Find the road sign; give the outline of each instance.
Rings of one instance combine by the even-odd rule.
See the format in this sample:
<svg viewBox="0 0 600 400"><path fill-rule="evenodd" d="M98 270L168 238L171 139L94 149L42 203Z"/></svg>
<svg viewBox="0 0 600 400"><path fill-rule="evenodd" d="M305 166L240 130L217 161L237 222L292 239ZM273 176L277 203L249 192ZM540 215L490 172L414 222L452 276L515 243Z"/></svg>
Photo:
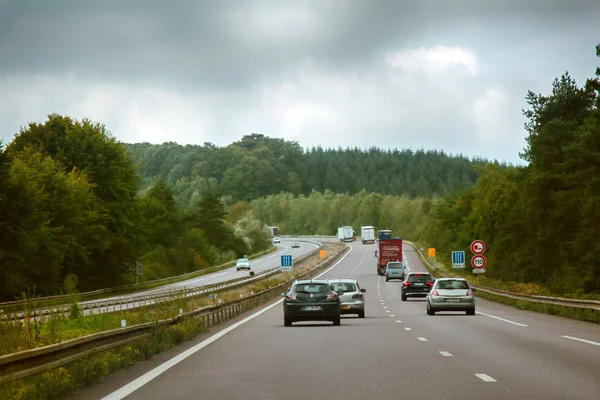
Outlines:
<svg viewBox="0 0 600 400"><path fill-rule="evenodd" d="M213 299L217 297L217 294L210 294L209 293L208 298Z"/></svg>
<svg viewBox="0 0 600 400"><path fill-rule="evenodd" d="M486 249L486 246L484 242L480 240L476 240L471 243L470 248L471 252L476 255L480 255L484 253Z"/></svg>
<svg viewBox="0 0 600 400"><path fill-rule="evenodd" d="M319 252L320 259L321 258L325 258L326 254L325 250L321 249Z"/></svg>
<svg viewBox="0 0 600 400"><path fill-rule="evenodd" d="M436 255L436 249L434 248L428 248L428 257L435 257Z"/></svg>
<svg viewBox="0 0 600 400"><path fill-rule="evenodd" d="M482 269L486 267L487 261L485 257L481 255L476 255L472 257L471 261L471 265L476 269Z"/></svg>
<svg viewBox="0 0 600 400"><path fill-rule="evenodd" d="M451 262L452 260L452 268L464 268L465 266L465 252L463 251L452 251Z"/></svg>
<svg viewBox="0 0 600 400"><path fill-rule="evenodd" d="M292 255L281 255L281 271L292 271L293 267L293 262Z"/></svg>
<svg viewBox="0 0 600 400"><path fill-rule="evenodd" d="M473 269L472 272L476 274L479 273L485 273L486 271L486 269Z"/></svg>

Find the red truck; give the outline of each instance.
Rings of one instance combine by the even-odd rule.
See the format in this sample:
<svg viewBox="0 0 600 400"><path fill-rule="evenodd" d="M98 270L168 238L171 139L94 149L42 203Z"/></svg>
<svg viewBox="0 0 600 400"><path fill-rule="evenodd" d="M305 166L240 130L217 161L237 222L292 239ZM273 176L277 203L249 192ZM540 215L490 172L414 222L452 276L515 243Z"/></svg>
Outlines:
<svg viewBox="0 0 600 400"><path fill-rule="evenodd" d="M383 276L385 273L386 267L388 262L397 261L402 262L402 239L397 238L395 239L379 239L379 247L375 255L378 259L377 264L377 269L378 275Z"/></svg>

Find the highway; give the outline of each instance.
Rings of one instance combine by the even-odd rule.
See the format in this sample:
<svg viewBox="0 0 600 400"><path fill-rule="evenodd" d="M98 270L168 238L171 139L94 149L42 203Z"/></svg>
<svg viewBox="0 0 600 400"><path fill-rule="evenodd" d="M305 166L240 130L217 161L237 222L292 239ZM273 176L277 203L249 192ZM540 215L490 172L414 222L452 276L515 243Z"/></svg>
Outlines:
<svg viewBox="0 0 600 400"><path fill-rule="evenodd" d="M376 247L355 242L343 259L325 272L321 278L351 277L358 280L366 292L366 318L344 317L339 328L329 323L296 323L290 328L284 328L281 300L229 322L185 344L118 373L69 397L73 399L303 399L487 399L580 399L590 400L600 398L600 325L520 310L477 298L477 314L469 317L463 313L445 313L427 316L423 298L401 302L399 282L387 282L376 274L374 251ZM405 259L412 271L425 271L412 247L404 246Z"/></svg>
<svg viewBox="0 0 600 400"><path fill-rule="evenodd" d="M148 290L140 291L127 294L80 302L81 305L106 301L126 299L134 297L150 295L156 295L186 288L191 288L213 284L250 275L248 270L236 271L235 266L223 270L207 274L184 281L174 283L161 286ZM300 248L291 248L292 243L297 240L291 239L281 239L281 244L275 244L276 251L264 256L250 261L251 269L254 273L259 273L265 270L268 270L280 265L280 255L285 254L291 254L295 259L318 248L318 244L298 241Z"/></svg>

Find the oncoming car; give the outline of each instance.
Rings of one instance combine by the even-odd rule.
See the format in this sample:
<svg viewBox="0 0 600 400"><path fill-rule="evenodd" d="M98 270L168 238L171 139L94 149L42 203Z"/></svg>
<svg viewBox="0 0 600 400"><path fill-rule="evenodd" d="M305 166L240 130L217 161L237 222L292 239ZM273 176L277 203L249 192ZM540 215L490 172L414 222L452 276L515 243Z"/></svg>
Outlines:
<svg viewBox="0 0 600 400"><path fill-rule="evenodd" d="M294 248L300 248L300 244L296 242L295 242L293 243L292 243L291 247Z"/></svg>
<svg viewBox="0 0 600 400"><path fill-rule="evenodd" d="M357 314L359 318L365 318L365 303L364 294L367 290L360 287L357 281L353 279L330 279L328 281L331 288L339 295L341 303L341 314Z"/></svg>
<svg viewBox="0 0 600 400"><path fill-rule="evenodd" d="M251 268L249 260L246 258L241 258L243 259L238 259L236 263L236 271L242 270L242 269L246 270L250 270Z"/></svg>
<svg viewBox="0 0 600 400"><path fill-rule="evenodd" d="M427 314L432 315L440 311L465 311L467 315L475 315L475 298L473 294L474 289L472 289L466 279L462 278L438 278L435 282L431 290L427 296Z"/></svg>
<svg viewBox="0 0 600 400"><path fill-rule="evenodd" d="M306 321L332 321L334 325L340 325L341 321L340 316L340 298L337 293L333 291L326 280L300 280L294 282L288 293L281 293L284 298L283 304L284 316L284 325L287 327L291 326L293 322Z"/></svg>
<svg viewBox="0 0 600 400"><path fill-rule="evenodd" d="M280 243L280 238L278 237L274 237L272 240L273 244Z"/></svg>

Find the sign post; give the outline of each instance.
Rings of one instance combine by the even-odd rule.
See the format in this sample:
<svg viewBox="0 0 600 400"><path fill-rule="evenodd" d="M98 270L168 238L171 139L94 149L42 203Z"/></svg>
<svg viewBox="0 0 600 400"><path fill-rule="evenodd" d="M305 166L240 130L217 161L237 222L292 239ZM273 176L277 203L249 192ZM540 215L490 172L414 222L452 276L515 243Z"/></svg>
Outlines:
<svg viewBox="0 0 600 400"><path fill-rule="evenodd" d="M480 240L474 240L469 247L471 251L474 255L471 260L471 264L473 268L472 273L485 273L486 271L485 267L487 263L486 259L483 255L486 249L486 246L484 242Z"/></svg>
<svg viewBox="0 0 600 400"><path fill-rule="evenodd" d="M283 272L291 272L293 269L293 260L292 255L281 255L281 262L280 264L282 273Z"/></svg>
<svg viewBox="0 0 600 400"><path fill-rule="evenodd" d="M465 252L463 251L452 251L451 259L452 263L452 268L460 269L461 268L465 268Z"/></svg>

